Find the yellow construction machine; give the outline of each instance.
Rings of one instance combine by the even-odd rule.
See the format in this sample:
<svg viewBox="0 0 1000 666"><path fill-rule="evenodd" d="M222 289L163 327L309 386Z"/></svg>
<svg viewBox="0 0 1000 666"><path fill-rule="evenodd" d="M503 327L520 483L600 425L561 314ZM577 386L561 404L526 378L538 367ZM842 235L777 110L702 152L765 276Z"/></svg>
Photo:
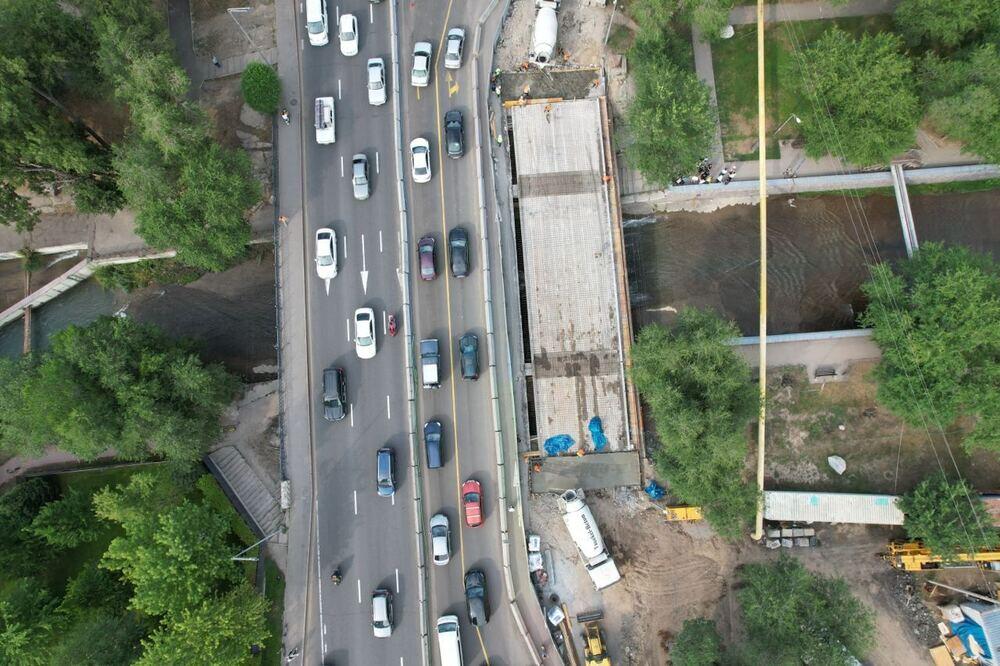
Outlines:
<svg viewBox="0 0 1000 666"><path fill-rule="evenodd" d="M663 513L666 520L671 522L680 521L697 521L703 519L702 511L701 507L693 506L670 506L663 509Z"/></svg>
<svg viewBox="0 0 1000 666"><path fill-rule="evenodd" d="M881 556L894 567L907 571L917 571L955 566L966 566L970 563L986 566L995 562L1000 562L1000 550L985 549L974 553L960 553L951 560L947 562L942 558L933 554L919 542L894 540L889 542L888 552Z"/></svg>
<svg viewBox="0 0 1000 666"><path fill-rule="evenodd" d="M603 618L603 612L597 611L578 615L576 620L583 625L584 631L583 635L585 660L586 666L612 666L598 620Z"/></svg>

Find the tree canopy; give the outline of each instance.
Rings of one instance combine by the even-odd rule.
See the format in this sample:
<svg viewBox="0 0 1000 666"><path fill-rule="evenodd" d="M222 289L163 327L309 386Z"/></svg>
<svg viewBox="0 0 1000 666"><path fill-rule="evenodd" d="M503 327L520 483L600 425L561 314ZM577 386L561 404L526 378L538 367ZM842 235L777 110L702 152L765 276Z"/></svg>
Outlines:
<svg viewBox="0 0 1000 666"><path fill-rule="evenodd" d="M914 143L916 126L922 114L912 63L902 51L903 39L890 33L877 33L856 39L835 26L795 56L799 72L796 84L799 95L810 102L801 112L802 122L799 129L806 139L805 150L812 157L820 157L828 153L860 166L886 163L895 155L909 148Z"/></svg>
<svg viewBox="0 0 1000 666"><path fill-rule="evenodd" d="M27 529L33 534L44 540L49 546L59 549L73 548L81 544L94 541L98 535L99 524L88 495L74 489L69 488L60 499L49 502L43 506Z"/></svg>
<svg viewBox="0 0 1000 666"><path fill-rule="evenodd" d="M42 539L36 536L28 529L45 504L59 497L58 487L49 479L42 477L34 477L18 483L0 497L0 531L4 536L4 546L0 550L0 569L6 576L13 577L29 576L38 573L52 558L53 552Z"/></svg>
<svg viewBox="0 0 1000 666"><path fill-rule="evenodd" d="M894 20L901 31L912 43L926 41L946 47L956 47L969 35L978 32L995 32L1000 26L1000 7L994 0L954 0L950 2L941 2L937 0L902 0L897 6L894 13Z"/></svg>
<svg viewBox="0 0 1000 666"><path fill-rule="evenodd" d="M789 664L843 665L848 663L848 656L862 660L874 647L875 631L874 613L854 598L844 580L825 577L808 571L798 561L783 555L779 560L768 563L746 565L739 571L743 586L737 593L747 632L747 640L744 648L750 663Z"/></svg>
<svg viewBox="0 0 1000 666"><path fill-rule="evenodd" d="M706 619L689 619L684 622L682 629L670 647L670 662L672 666L715 666L723 661L723 651L720 637L713 622Z"/></svg>
<svg viewBox="0 0 1000 666"><path fill-rule="evenodd" d="M924 546L936 555L948 560L963 552L973 552L980 549L996 547L1000 542L1000 537L978 493L961 478L950 482L941 472L923 480L916 488L899 498L899 507L905 514L904 526L910 538L922 541Z"/></svg>
<svg viewBox="0 0 1000 666"><path fill-rule="evenodd" d="M981 45L967 53L964 57L942 58L931 52L922 61L922 77L924 95L928 102L928 115L933 126L942 133L963 143L968 150L991 162L1000 162L1000 50L995 43Z"/></svg>
<svg viewBox="0 0 1000 666"><path fill-rule="evenodd" d="M71 326L52 336L51 349L34 362L0 360L0 441L7 450L37 452L50 443L85 459L92 459L112 447L121 458L142 459L151 452L175 460L195 461L218 434L218 415L235 393L236 381L218 364L203 364L190 342L171 340L152 327L140 325L128 318L102 317L86 327Z"/></svg>
<svg viewBox="0 0 1000 666"><path fill-rule="evenodd" d="M860 318L861 325L873 328L873 337L883 353L875 372L878 400L910 425L944 428L962 414L976 417L975 429L962 442L968 448L981 447L1000 452L1000 279L995 262L961 247L924 242L913 258L894 267L884 263L871 267L871 278L861 287L870 302Z"/></svg>
<svg viewBox="0 0 1000 666"><path fill-rule="evenodd" d="M34 579L22 578L13 582L0 599L0 663L30 666L43 666L49 664L50 643L48 639L59 619L55 613L57 602L43 585Z"/></svg>
<svg viewBox="0 0 1000 666"><path fill-rule="evenodd" d="M750 379L750 367L726 341L739 336L735 325L708 311L686 308L678 313L676 324L669 330L655 325L642 328L633 351L632 375L637 388L650 409L662 446L653 454L657 470L669 483L671 492L690 504L702 506L707 520L724 536L737 536L753 517L757 498L756 488L746 481L744 468L747 452L746 425L756 415L757 397Z"/></svg>

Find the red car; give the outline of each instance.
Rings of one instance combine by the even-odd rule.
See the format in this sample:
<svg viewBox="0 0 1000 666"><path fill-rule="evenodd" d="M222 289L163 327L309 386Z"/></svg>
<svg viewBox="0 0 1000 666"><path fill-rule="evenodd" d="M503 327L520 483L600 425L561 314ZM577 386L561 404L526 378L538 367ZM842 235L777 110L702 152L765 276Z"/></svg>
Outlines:
<svg viewBox="0 0 1000 666"><path fill-rule="evenodd" d="M481 486L479 482L471 479L466 481L462 485L462 494L465 513L465 522L468 527L477 527L481 526L483 521L482 514L482 497Z"/></svg>

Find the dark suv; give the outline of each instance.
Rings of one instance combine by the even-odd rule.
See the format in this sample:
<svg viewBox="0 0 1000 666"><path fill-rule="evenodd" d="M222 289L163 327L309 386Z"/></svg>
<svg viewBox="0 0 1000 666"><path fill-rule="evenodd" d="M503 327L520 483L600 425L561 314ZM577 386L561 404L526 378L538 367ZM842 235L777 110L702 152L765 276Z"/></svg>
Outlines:
<svg viewBox="0 0 1000 666"><path fill-rule="evenodd" d="M440 421L435 420L426 422L423 428L428 468L433 469L442 467L442 452L441 448L442 428Z"/></svg>
<svg viewBox="0 0 1000 666"><path fill-rule="evenodd" d="M463 117L460 111L454 109L447 112L444 117L445 137L448 157L455 159L460 158L464 153L463 124Z"/></svg>
<svg viewBox="0 0 1000 666"><path fill-rule="evenodd" d="M459 278L465 278L469 273L469 241L468 234L464 228L456 227L449 232L448 241L449 247L451 271L454 277Z"/></svg>
<svg viewBox="0 0 1000 666"><path fill-rule="evenodd" d="M324 419L331 421L339 421L346 417L346 403L345 374L342 368L331 367L324 370L323 375L323 393Z"/></svg>
<svg viewBox="0 0 1000 666"><path fill-rule="evenodd" d="M465 379L477 380L479 375L478 344L478 340L477 336L470 332L461 337L459 341L459 347L461 366L462 378Z"/></svg>
<svg viewBox="0 0 1000 666"><path fill-rule="evenodd" d="M476 569L467 572L464 579L469 621L474 626L480 627L488 623L490 614L486 584L486 578L484 572Z"/></svg>

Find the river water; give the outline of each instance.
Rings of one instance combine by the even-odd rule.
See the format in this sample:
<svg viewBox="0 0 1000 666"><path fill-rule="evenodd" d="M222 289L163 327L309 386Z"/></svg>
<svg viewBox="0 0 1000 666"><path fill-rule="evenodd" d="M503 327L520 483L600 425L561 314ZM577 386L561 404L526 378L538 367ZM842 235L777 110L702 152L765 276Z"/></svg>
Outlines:
<svg viewBox="0 0 1000 666"><path fill-rule="evenodd" d="M821 331L853 328L866 303L859 286L869 277L868 266L877 261L904 261L906 254L894 197L874 195L859 198L837 195L811 197L776 197L768 200L768 333L773 334ZM676 310L684 306L711 308L734 321L744 335L757 335L759 264L758 206L730 206L710 213L672 213L625 222L625 236L633 311L636 327L653 322L670 324ZM1000 258L1000 189L978 193L911 196L918 239L962 244Z"/></svg>
<svg viewBox="0 0 1000 666"><path fill-rule="evenodd" d="M100 316L121 313L143 323L155 325L171 336L192 338L199 342L204 358L225 363L229 369L249 379L263 380L273 375L276 360L275 339L275 300L273 254L268 250L260 256L221 273L207 275L187 285L168 285L138 290L130 294L102 288L93 278L81 283L33 312L33 346L37 351L48 348L50 335L72 324L85 325ZM22 353L23 322L18 320L0 329L0 354L14 358Z"/></svg>

